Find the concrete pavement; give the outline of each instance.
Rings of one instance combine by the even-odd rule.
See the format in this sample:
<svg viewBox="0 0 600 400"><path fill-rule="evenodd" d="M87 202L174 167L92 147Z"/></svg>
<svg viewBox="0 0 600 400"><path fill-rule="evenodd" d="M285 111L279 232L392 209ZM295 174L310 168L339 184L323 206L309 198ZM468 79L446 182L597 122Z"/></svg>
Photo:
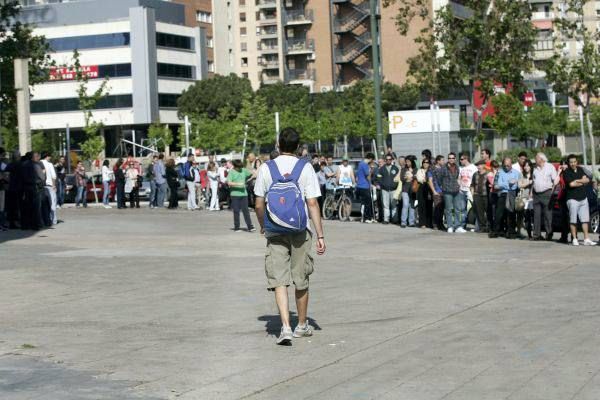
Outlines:
<svg viewBox="0 0 600 400"><path fill-rule="evenodd" d="M493 399L549 400L600 399L600 248L573 247L539 242L492 240L475 234L455 235L389 226L326 222L327 256L318 257L312 282L309 315L317 330L312 338L296 339L291 347L274 346L274 336L281 328L272 296L265 290L263 238L257 234L231 232L231 213L87 208L60 210L66 224L29 236L12 232L0 234L0 400L64 399L325 399L480 400Z"/></svg>

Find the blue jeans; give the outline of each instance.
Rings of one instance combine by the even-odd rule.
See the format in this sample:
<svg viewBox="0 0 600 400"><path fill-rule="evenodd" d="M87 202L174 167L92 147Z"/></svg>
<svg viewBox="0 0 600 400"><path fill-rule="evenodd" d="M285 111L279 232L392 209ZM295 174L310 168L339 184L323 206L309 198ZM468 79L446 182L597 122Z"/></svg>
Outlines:
<svg viewBox="0 0 600 400"><path fill-rule="evenodd" d="M415 224L415 210L412 206L410 196L408 192L402 192L402 201L401 224L404 225L411 225L411 226Z"/></svg>
<svg viewBox="0 0 600 400"><path fill-rule="evenodd" d="M57 179L56 183L57 189L56 193L57 195L57 205L61 207L64 203L65 189L65 185L63 180Z"/></svg>
<svg viewBox="0 0 600 400"><path fill-rule="evenodd" d="M156 206L157 190L157 186L155 181L154 180L150 180L150 188L151 190L149 196L149 203L150 207L152 207Z"/></svg>
<svg viewBox="0 0 600 400"><path fill-rule="evenodd" d="M110 181L103 181L103 204L105 205L109 205L110 187Z"/></svg>
<svg viewBox="0 0 600 400"><path fill-rule="evenodd" d="M463 196L459 193L444 193L444 200L446 223L447 227L455 230L460 227L463 219L462 214L462 204L464 203Z"/></svg>
<svg viewBox="0 0 600 400"><path fill-rule="evenodd" d="M85 186L78 186L77 189L76 202L76 206L79 206L81 202L85 208L86 206L87 208L87 191Z"/></svg>
<svg viewBox="0 0 600 400"><path fill-rule="evenodd" d="M461 218L460 221L460 225L464 228L466 228L467 222L467 215L468 217L467 208L467 199L468 201L467 193L461 191L460 193L459 191L459 197L458 202L456 206L459 209Z"/></svg>
<svg viewBox="0 0 600 400"><path fill-rule="evenodd" d="M164 203L167 189L167 182L160 184L157 183L156 188L157 186L156 203L157 201L156 207L160 207L160 208L164 207Z"/></svg>

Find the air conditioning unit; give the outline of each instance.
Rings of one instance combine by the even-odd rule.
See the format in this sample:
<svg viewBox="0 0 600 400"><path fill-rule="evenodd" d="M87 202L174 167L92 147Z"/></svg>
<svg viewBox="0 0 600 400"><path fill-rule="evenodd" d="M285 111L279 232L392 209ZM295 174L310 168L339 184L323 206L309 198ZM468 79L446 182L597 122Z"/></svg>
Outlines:
<svg viewBox="0 0 600 400"><path fill-rule="evenodd" d="M324 93L329 92L334 89L333 88L332 86L321 86L321 90L320 88L321 93Z"/></svg>
<svg viewBox="0 0 600 400"><path fill-rule="evenodd" d="M307 55L307 61L314 61L316 60L316 56L315 53L314 53Z"/></svg>

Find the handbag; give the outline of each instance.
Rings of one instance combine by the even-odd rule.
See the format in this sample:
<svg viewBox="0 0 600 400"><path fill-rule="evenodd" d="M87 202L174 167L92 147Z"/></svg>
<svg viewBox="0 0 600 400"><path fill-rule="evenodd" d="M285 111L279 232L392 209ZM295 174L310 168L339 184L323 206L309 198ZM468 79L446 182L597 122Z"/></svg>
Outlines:
<svg viewBox="0 0 600 400"><path fill-rule="evenodd" d="M516 196L514 205L515 211L520 212L524 210L526 205L526 199L520 194Z"/></svg>
<svg viewBox="0 0 600 400"><path fill-rule="evenodd" d="M419 191L420 187L420 184L415 178L412 182L412 193L416 193L415 194Z"/></svg>

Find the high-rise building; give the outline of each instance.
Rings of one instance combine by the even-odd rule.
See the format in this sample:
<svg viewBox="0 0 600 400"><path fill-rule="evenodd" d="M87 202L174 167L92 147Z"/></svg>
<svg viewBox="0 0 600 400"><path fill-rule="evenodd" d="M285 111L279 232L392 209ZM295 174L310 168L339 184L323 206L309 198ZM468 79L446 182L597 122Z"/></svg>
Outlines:
<svg viewBox="0 0 600 400"><path fill-rule="evenodd" d="M88 94L98 89L104 78L109 76L109 94L97 103L93 118L104 125L103 132L108 156L123 154L123 139L140 141L146 134L149 124L158 121L175 129L182 122L177 113L177 100L182 92L197 80L206 77L206 37L204 28L186 26L183 5L157 0L95 0L64 2L39 1L28 1L18 18L35 26L34 33L45 36L51 49L50 55L57 67L50 70L50 81L33 87L31 103L31 126L33 130L63 131L68 124L72 130L75 148L79 139L83 138L84 117L79 107L78 84L73 67L73 50L78 50L83 71L88 77Z"/></svg>

